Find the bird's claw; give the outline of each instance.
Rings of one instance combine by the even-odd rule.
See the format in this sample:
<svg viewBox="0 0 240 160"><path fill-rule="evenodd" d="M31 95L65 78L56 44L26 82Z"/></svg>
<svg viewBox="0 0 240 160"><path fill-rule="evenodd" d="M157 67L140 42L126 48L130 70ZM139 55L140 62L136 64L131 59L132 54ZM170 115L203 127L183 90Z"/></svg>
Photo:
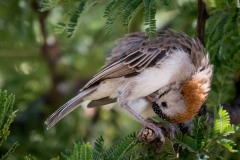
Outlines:
<svg viewBox="0 0 240 160"><path fill-rule="evenodd" d="M143 141L147 143L150 143L157 139L159 139L163 144L165 141L165 137L162 132L161 128L158 127L152 123L148 123L148 125L139 132L138 137L140 141Z"/></svg>

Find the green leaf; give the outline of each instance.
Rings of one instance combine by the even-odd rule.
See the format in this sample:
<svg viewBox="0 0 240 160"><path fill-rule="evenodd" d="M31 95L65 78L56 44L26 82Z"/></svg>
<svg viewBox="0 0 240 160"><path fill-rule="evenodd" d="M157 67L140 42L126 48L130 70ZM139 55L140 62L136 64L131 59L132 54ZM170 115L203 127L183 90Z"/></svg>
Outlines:
<svg viewBox="0 0 240 160"><path fill-rule="evenodd" d="M5 123L3 127L1 128L0 133L0 147L2 143L4 140L6 140L10 133L9 126L10 128L10 125L13 121L16 116L16 112L18 111L15 111L11 113Z"/></svg>
<svg viewBox="0 0 240 160"><path fill-rule="evenodd" d="M7 96L7 91L1 91L0 89L0 147L3 141L5 141L10 133L9 129L10 125L13 121L16 116L16 112L18 111L13 111L13 105L15 98L12 94L8 95Z"/></svg>
<svg viewBox="0 0 240 160"><path fill-rule="evenodd" d="M123 5L122 12L122 21L124 25L128 25L130 20L136 11L137 9L143 2L142 0L133 0L128 3L125 4L127 5Z"/></svg>
<svg viewBox="0 0 240 160"><path fill-rule="evenodd" d="M231 152L234 153L239 151L232 148L237 145L236 144L234 141L227 139L221 139L219 143L226 148Z"/></svg>
<svg viewBox="0 0 240 160"><path fill-rule="evenodd" d="M135 134L131 134L127 136L122 138L116 142L109 148L104 152L103 157L106 159L117 159L115 158L121 159L127 151L137 144L135 140Z"/></svg>
<svg viewBox="0 0 240 160"><path fill-rule="evenodd" d="M217 135L221 135L226 136L230 134L235 133L235 126L230 124L230 118L227 111L222 109L221 107L218 112L218 118L217 116L214 122L215 134Z"/></svg>
<svg viewBox="0 0 240 160"><path fill-rule="evenodd" d="M13 106L15 99L14 95L10 94L9 96L7 93L7 91L1 91L0 89L0 146L6 140L10 133L10 132L9 128L15 117L16 117L16 112L18 111L13 111ZM8 150L8 152L3 155L1 159L7 159L7 158L15 149L18 145L18 143L14 143L12 147Z"/></svg>
<svg viewBox="0 0 240 160"><path fill-rule="evenodd" d="M83 12L86 2L87 1L84 0L80 1L77 7L70 15L70 17L69 21L66 25L66 29L68 36L68 37L72 37L76 29L80 15Z"/></svg>
<svg viewBox="0 0 240 160"><path fill-rule="evenodd" d="M111 26L112 26L116 19L121 19L122 15L122 11L124 7L123 7L126 2L126 4L130 1L128 0L124 1L120 0L114 0L106 6L104 14L104 17L106 17L106 21L104 29L106 32L110 30Z"/></svg>
<svg viewBox="0 0 240 160"><path fill-rule="evenodd" d="M47 11L56 7L60 5L63 5L71 2L75 2L79 0L43 0L42 2L41 0L41 4L40 11L42 12Z"/></svg>
<svg viewBox="0 0 240 160"><path fill-rule="evenodd" d="M56 157L51 158L51 160L60 160L60 157L58 156Z"/></svg>
<svg viewBox="0 0 240 160"><path fill-rule="evenodd" d="M93 158L92 150L90 144L88 143L83 143L85 142L81 139L79 140L77 141L79 142L74 142L74 145L72 150L67 150L63 156L65 159L72 160L92 160Z"/></svg>
<svg viewBox="0 0 240 160"><path fill-rule="evenodd" d="M162 0L162 3L165 5L169 6L170 3L169 0Z"/></svg>
<svg viewBox="0 0 240 160"><path fill-rule="evenodd" d="M155 0L144 0L144 19L145 25L148 27L144 30L146 31L150 38L154 38L156 35L156 21L155 17L156 13L156 7Z"/></svg>
<svg viewBox="0 0 240 160"><path fill-rule="evenodd" d="M163 155L161 157L165 159L170 159L172 160L177 159L177 154L174 149L173 144L167 137L165 143L161 149L159 154Z"/></svg>
<svg viewBox="0 0 240 160"><path fill-rule="evenodd" d="M97 138L94 144L93 153L93 159L96 160L100 159L102 157L104 150L104 140L102 136L101 136Z"/></svg>
<svg viewBox="0 0 240 160"><path fill-rule="evenodd" d="M24 157L24 160L37 160L37 158L32 155L28 155Z"/></svg>
<svg viewBox="0 0 240 160"><path fill-rule="evenodd" d="M176 133L174 139L174 141L184 148L187 148L190 152L197 153L198 150L197 145L197 140L196 140L189 136L185 135L184 135L181 133Z"/></svg>
<svg viewBox="0 0 240 160"><path fill-rule="evenodd" d="M8 151L8 152L4 154L1 158L1 160L4 160L8 158L8 156L12 154L19 145L16 141L12 146Z"/></svg>

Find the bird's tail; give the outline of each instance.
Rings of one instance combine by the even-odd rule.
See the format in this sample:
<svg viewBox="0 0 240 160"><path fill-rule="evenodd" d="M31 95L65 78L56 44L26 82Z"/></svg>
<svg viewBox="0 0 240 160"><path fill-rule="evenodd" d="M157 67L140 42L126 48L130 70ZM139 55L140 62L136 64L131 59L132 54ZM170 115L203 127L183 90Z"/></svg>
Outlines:
<svg viewBox="0 0 240 160"><path fill-rule="evenodd" d="M46 126L47 124L47 129L51 128L53 126L59 121L63 118L68 114L78 107L79 105L82 101L84 96L85 96L93 92L93 91L98 87L94 86L81 92L76 96L70 100L62 106L51 115L45 122Z"/></svg>

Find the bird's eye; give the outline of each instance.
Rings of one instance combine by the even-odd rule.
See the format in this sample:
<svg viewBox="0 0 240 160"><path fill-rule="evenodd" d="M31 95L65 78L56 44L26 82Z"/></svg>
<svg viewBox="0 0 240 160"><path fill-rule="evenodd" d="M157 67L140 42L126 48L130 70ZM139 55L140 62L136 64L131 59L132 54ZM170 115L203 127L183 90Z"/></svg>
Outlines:
<svg viewBox="0 0 240 160"><path fill-rule="evenodd" d="M165 102L161 102L161 104L163 107L167 107L167 103Z"/></svg>
<svg viewBox="0 0 240 160"><path fill-rule="evenodd" d="M199 72L203 71L205 68L205 66L204 66L200 68Z"/></svg>

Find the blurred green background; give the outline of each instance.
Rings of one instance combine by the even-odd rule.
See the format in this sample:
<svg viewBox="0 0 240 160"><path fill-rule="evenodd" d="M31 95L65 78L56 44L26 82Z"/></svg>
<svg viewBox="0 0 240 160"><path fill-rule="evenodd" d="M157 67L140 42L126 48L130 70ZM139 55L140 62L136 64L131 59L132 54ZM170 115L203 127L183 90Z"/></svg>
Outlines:
<svg viewBox="0 0 240 160"><path fill-rule="evenodd" d="M66 19L74 3L56 7L47 12L40 12L40 1L34 0L0 0L0 88L8 90L8 92L16 95L15 107L18 111L17 118L11 127L11 133L4 145L3 151L8 149L14 141L18 141L20 145L9 159L20 159L29 153L40 159L49 159L60 154L65 149L70 147L73 141L81 137L86 141L94 142L92 141L101 134L105 138L108 145L117 139L134 131L138 131L141 127L134 119L119 108L120 107L107 106L100 108L88 110L84 106L79 108L61 121L53 128L47 130L44 121L52 112L69 99L75 95L78 91L101 67L110 53L116 39L131 31L144 31L141 12L135 17L129 26L124 26L117 22L106 32L104 28L106 20L103 16L105 8L109 1L97 1L93 6L86 8L79 20L76 32L72 38L67 38L66 34L57 34L57 23ZM195 34L197 19L197 8L196 1L186 0L174 1L168 5L162 5L157 10L157 28L159 29L167 27L183 31L192 36ZM233 88L230 98L234 96L235 92Z"/></svg>

